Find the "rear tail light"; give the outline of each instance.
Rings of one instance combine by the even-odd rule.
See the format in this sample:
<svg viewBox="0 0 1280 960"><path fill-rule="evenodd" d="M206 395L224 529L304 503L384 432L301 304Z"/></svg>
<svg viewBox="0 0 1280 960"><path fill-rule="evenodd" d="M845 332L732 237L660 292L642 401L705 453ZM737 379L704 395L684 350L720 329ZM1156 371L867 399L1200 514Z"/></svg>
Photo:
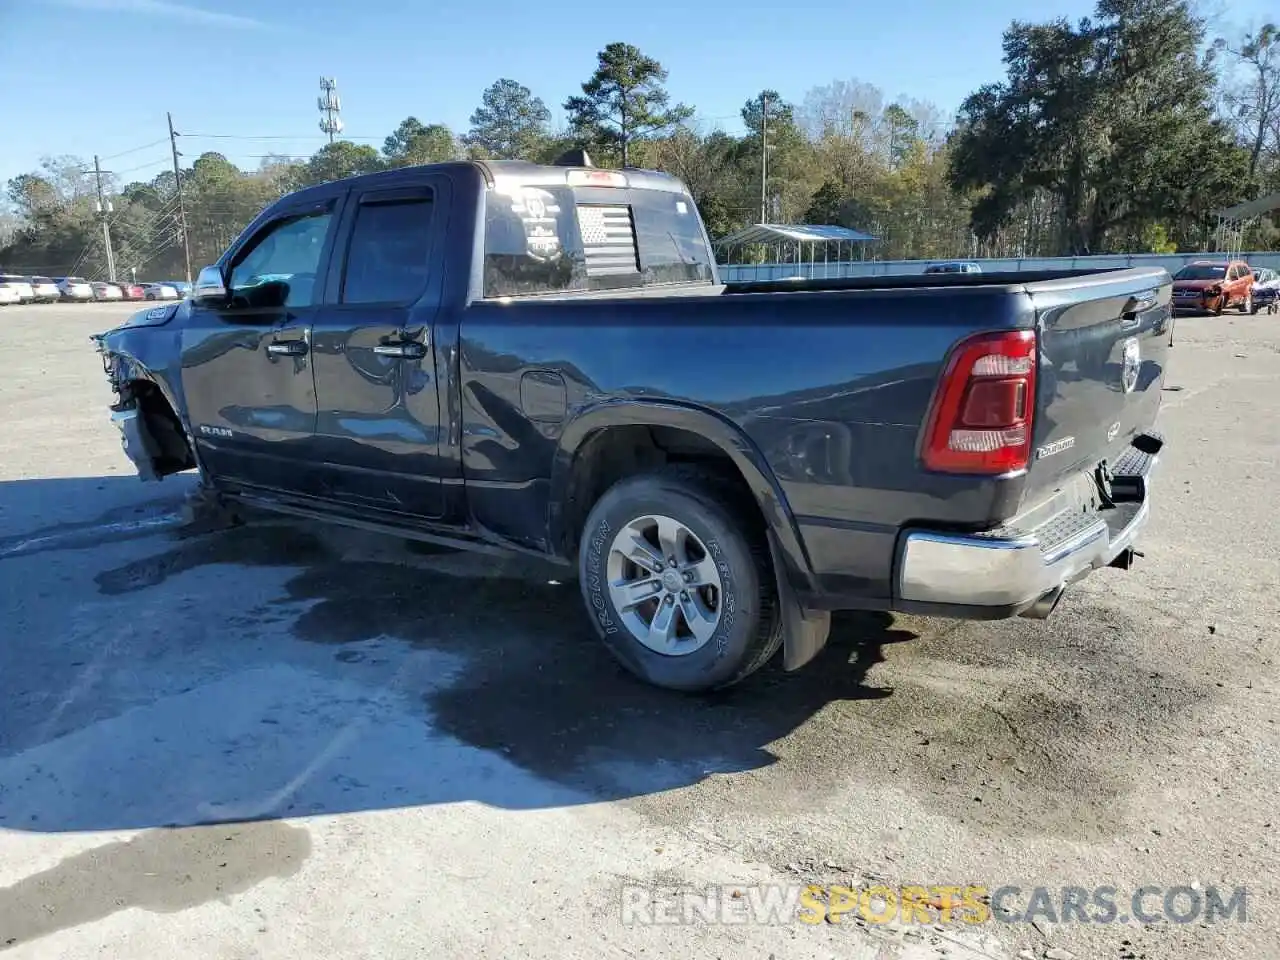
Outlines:
<svg viewBox="0 0 1280 960"><path fill-rule="evenodd" d="M926 469L950 473L997 475L1024 469L1029 461L1035 403L1036 332L1023 330L979 335L960 342L951 352L928 417L922 456Z"/></svg>

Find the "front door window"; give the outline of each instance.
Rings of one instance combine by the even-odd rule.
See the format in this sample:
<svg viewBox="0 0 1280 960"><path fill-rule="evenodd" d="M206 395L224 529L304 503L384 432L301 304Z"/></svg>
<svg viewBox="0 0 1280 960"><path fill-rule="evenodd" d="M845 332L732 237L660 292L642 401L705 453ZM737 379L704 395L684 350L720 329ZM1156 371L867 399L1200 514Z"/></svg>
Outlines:
<svg viewBox="0 0 1280 960"><path fill-rule="evenodd" d="M258 306L277 305L295 307L312 304L315 293L315 281L332 215L326 211L283 220L272 225L254 241L250 250L231 268L229 291L233 306Z"/></svg>

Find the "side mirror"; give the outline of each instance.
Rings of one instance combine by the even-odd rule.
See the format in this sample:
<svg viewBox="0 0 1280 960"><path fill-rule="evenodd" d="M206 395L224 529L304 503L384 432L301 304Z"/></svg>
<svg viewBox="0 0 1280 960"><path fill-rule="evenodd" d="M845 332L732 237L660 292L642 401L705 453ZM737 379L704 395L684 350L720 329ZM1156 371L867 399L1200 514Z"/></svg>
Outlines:
<svg viewBox="0 0 1280 960"><path fill-rule="evenodd" d="M218 307L225 306L228 299L228 293L220 269L215 266L207 266L200 271L192 290L191 296L194 303L205 306Z"/></svg>

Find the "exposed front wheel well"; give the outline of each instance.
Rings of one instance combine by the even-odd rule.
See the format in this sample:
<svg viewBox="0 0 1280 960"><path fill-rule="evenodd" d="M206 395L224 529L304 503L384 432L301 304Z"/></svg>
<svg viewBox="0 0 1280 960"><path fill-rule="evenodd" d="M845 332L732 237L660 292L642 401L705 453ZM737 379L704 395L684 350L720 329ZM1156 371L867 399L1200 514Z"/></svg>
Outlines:
<svg viewBox="0 0 1280 960"><path fill-rule="evenodd" d="M676 464L692 464L720 480L736 514L755 529L763 529L764 518L745 478L730 456L713 442L694 432L669 426L636 424L602 428L589 436L575 453L564 503L562 542L560 546L565 556L576 557L584 523L593 506L608 489L622 479Z"/></svg>
<svg viewBox="0 0 1280 960"><path fill-rule="evenodd" d="M149 380L134 380L125 385L121 392L121 403L132 402L136 404L141 421L154 445L153 465L158 476L163 476L179 472L196 467L196 460L186 432L178 416L158 386Z"/></svg>

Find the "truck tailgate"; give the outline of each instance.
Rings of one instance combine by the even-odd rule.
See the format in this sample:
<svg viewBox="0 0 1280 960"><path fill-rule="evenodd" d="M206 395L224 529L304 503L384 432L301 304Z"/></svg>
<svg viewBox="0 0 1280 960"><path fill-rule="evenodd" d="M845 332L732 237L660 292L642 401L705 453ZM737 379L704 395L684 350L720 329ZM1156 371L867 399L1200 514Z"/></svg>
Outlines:
<svg viewBox="0 0 1280 960"><path fill-rule="evenodd" d="M1027 284L1036 311L1039 340L1039 357L1033 439L1024 504L1059 487L1065 479L1094 469L1102 460L1114 465L1135 436L1153 427L1159 409L1170 339L1172 280L1164 268L1140 268Z"/></svg>

